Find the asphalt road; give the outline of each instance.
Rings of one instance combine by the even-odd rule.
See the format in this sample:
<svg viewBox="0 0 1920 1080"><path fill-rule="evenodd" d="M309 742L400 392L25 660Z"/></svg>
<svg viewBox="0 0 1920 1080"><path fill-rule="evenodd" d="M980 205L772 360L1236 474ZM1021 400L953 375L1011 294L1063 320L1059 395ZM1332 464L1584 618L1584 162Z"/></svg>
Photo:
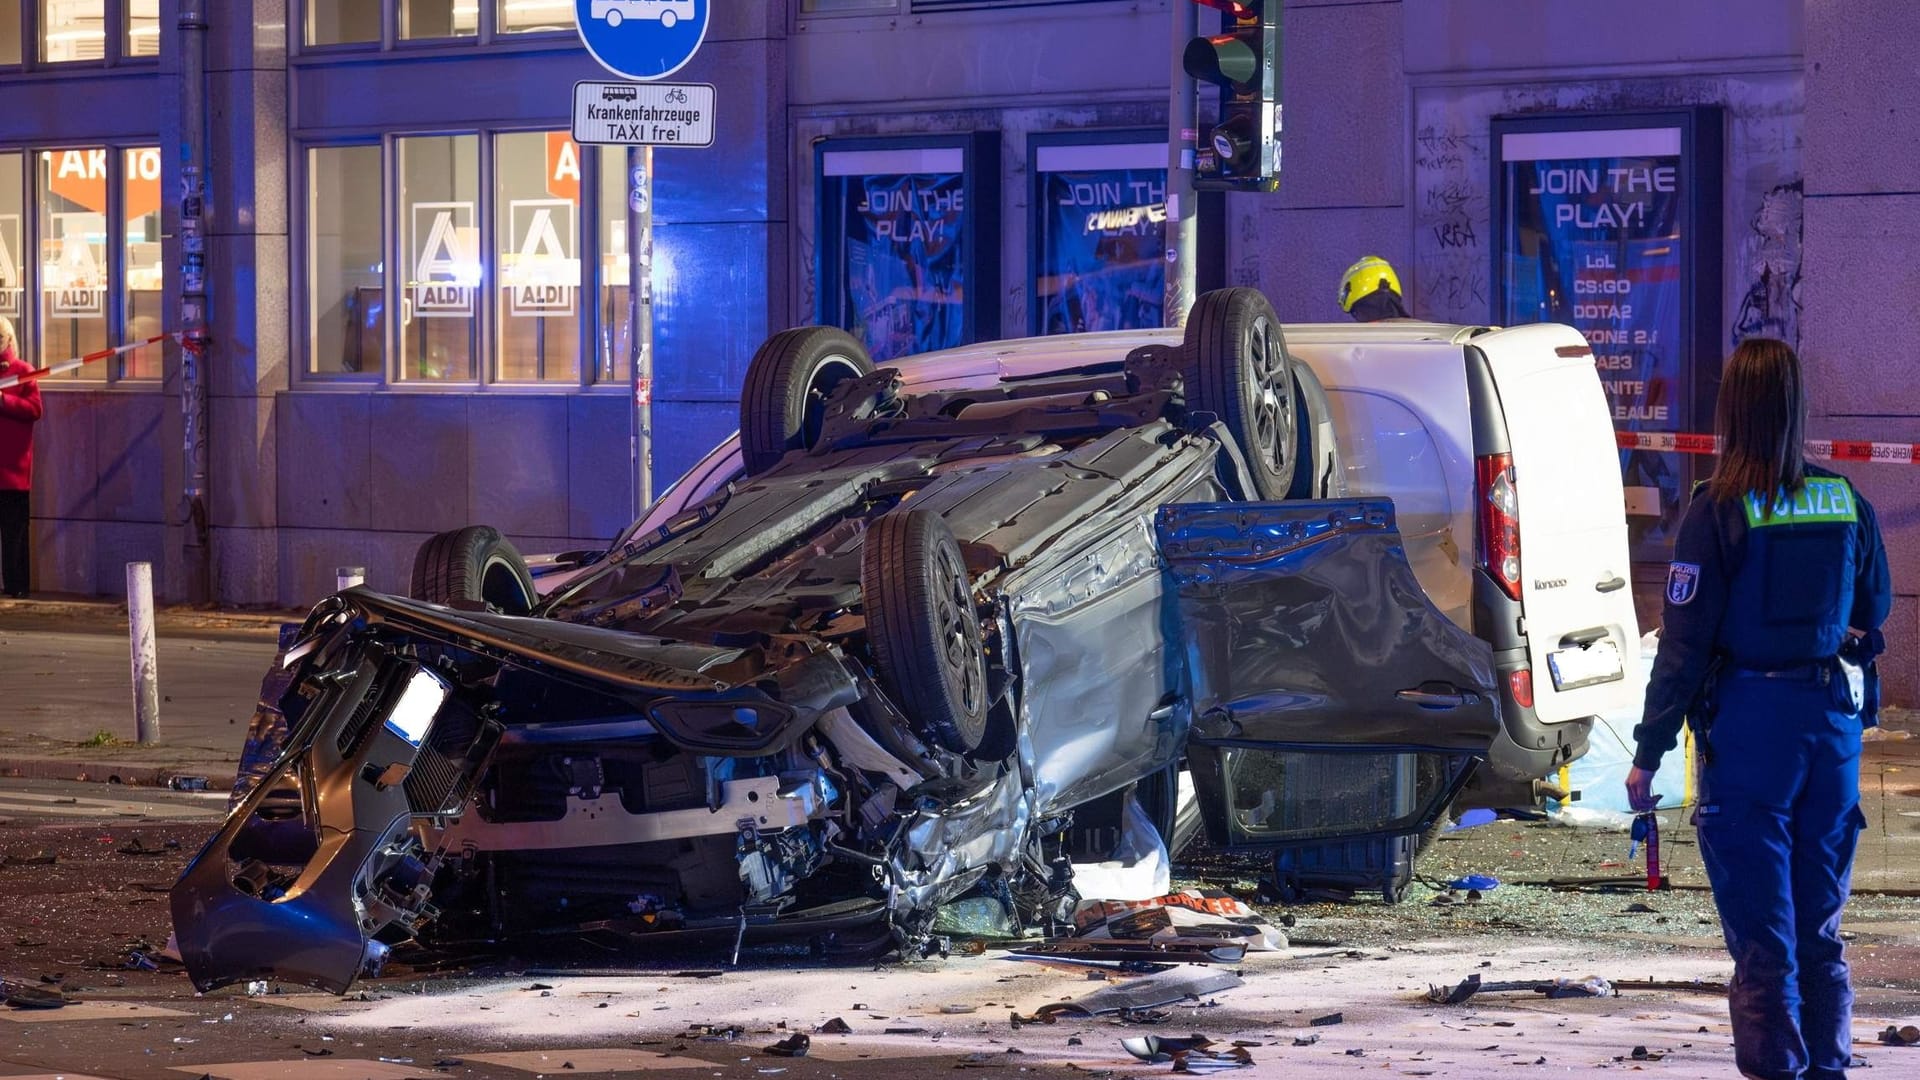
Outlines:
<svg viewBox="0 0 1920 1080"><path fill-rule="evenodd" d="M123 630L100 627L77 632L0 624L0 727L73 744L97 738L103 733L126 741L134 738L128 638ZM168 746L231 753L239 746L258 697L260 679L275 654L275 641L268 635L162 632L157 638L161 733Z"/></svg>
<svg viewBox="0 0 1920 1080"><path fill-rule="evenodd" d="M62 991L72 1003L49 1011L0 1006L0 1075L144 1080L294 1078L514 1077L611 1074L827 1080L920 1077L967 1067L1031 1077L1145 1076L1171 1067L1136 1063L1120 1047L1123 1037L1204 1034L1224 1045L1242 1042L1255 1064L1235 1075L1500 1078L1644 1069L1672 1079L1733 1076L1723 1000L1709 993L1626 990L1616 997L1551 1001L1532 993L1485 995L1462 1007L1428 1003L1425 990L1477 973L1489 980L1611 979L1716 980L1729 973L1709 898L1702 891L1565 893L1508 884L1477 900L1416 884L1407 903L1390 907L1375 900L1265 910L1274 921L1291 920L1289 950L1252 954L1236 970L1246 984L1168 1009L1158 1024L1123 1023L1110 1017L1014 1027L1009 1018L1131 977L1012 958L1001 950L920 963L831 968L793 952L751 951L738 969L716 953L637 949L595 957L591 969L558 970L548 949L441 957L400 950L386 975L341 998L275 982L254 996L242 985L198 995L162 955L170 924L165 892L220 815L219 795L0 780L0 983ZM1859 897L1848 913L1859 993L1858 1050L1883 1076L1920 1075L1920 1052L1872 1045L1881 1026L1920 1018L1920 901L1899 897ZM1628 875L1622 836L1504 822L1447 835L1420 867L1429 879L1486 870L1503 877ZM1250 895L1257 866L1200 859L1184 873ZM1685 884L1697 883L1698 856L1677 828L1669 841L1671 871ZM778 1057L766 1048L800 1031L813 1036L808 1058ZM840 1018L849 1035L816 1030Z"/></svg>

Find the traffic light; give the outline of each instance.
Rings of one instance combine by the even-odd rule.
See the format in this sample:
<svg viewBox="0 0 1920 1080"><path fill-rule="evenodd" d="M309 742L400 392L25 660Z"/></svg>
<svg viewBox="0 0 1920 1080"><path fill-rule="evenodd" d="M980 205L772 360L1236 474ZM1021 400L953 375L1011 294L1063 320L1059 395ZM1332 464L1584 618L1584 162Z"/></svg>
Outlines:
<svg viewBox="0 0 1920 1080"><path fill-rule="evenodd" d="M1222 12L1223 34L1192 39L1183 50L1182 65L1190 77L1220 86L1220 107L1218 121L1207 128L1195 159L1195 188L1208 190L1277 191L1280 161L1279 126L1279 71L1282 0L1194 0Z"/></svg>

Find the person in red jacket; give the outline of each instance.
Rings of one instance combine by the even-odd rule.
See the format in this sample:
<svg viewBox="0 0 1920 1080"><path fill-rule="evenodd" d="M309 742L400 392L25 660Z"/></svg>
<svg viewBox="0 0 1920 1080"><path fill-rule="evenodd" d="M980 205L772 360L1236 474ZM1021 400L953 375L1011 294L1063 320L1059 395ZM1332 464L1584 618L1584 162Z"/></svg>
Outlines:
<svg viewBox="0 0 1920 1080"><path fill-rule="evenodd" d="M26 380L0 390L0 592L11 598L26 598L30 587L30 545L29 532L33 426L44 413L37 380ZM30 372L31 366L17 358L14 324L0 316L0 380Z"/></svg>

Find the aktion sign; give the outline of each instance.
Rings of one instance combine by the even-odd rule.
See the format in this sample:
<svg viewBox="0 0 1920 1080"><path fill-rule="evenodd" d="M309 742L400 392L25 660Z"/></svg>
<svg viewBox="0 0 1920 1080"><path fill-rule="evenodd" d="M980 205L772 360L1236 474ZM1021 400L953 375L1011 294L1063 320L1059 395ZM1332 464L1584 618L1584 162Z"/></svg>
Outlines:
<svg viewBox="0 0 1920 1080"><path fill-rule="evenodd" d="M96 213L106 214L108 201L107 178L108 148L93 148L42 152L47 168L47 184L50 192ZM129 222L160 209L161 156L158 148L125 149L126 202L125 215Z"/></svg>

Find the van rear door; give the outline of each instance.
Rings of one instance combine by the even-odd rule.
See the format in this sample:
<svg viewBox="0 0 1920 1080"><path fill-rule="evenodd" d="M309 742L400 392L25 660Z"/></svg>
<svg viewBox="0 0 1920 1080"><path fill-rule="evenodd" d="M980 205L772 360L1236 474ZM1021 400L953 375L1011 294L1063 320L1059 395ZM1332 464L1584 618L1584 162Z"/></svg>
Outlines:
<svg viewBox="0 0 1920 1080"><path fill-rule="evenodd" d="M1611 418L1587 341L1569 326L1545 324L1491 332L1472 339L1494 376L1511 452L1518 509L1521 594L1533 679L1534 708L1539 721L1555 723L1593 716L1630 705L1637 695L1639 633L1632 592L1620 463Z"/></svg>

